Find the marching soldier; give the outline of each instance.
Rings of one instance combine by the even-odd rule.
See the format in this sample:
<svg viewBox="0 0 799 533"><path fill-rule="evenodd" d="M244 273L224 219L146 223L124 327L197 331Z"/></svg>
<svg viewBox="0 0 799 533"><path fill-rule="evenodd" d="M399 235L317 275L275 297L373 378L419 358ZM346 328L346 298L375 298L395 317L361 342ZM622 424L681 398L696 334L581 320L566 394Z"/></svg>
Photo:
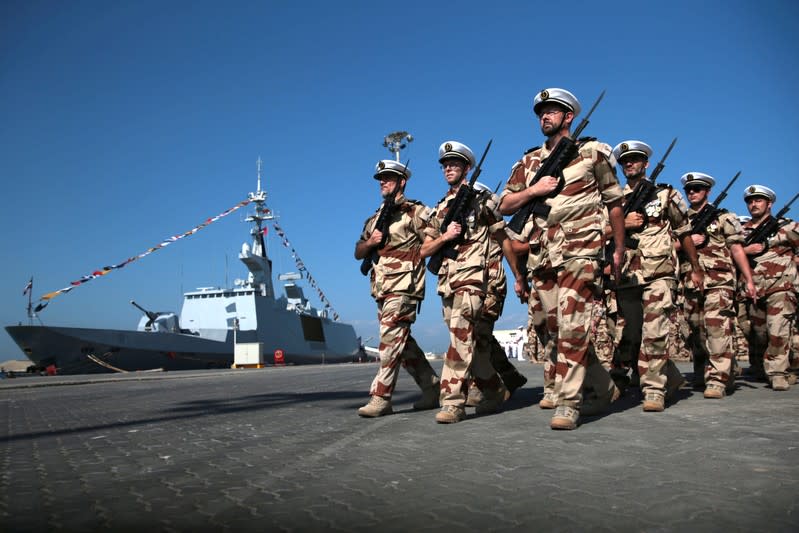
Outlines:
<svg viewBox="0 0 799 533"><path fill-rule="evenodd" d="M392 413L391 397L398 378L400 364L405 367L422 391L422 398L412 406L416 409L432 409L438 407L439 379L416 342L409 333L425 293L425 264L419 253L424 237L423 231L430 213L428 208L419 202L407 199L404 194L406 184L412 172L402 164L392 160L381 160L377 165L374 179L378 180L381 194L384 199L383 206L365 222L363 231L355 247L355 258L372 262L370 278L371 294L377 303L380 332L380 367L370 387L370 401L358 410L359 416L376 417ZM376 226L384 210L388 235Z"/></svg>
<svg viewBox="0 0 799 533"><path fill-rule="evenodd" d="M532 183L537 171L562 139L569 141L571 124L581 109L577 99L571 92L557 88L540 91L534 98L533 112L537 115L542 132L547 138L544 146L528 151L514 167L502 194L500 208L503 215L511 215L533 200L545 198L544 202L550 209L548 215L535 213L536 231L530 241L530 264L533 285L544 310L549 335L547 352L556 358L555 373L556 406L550 424L551 429L576 429L583 400L582 388L586 380L610 402L618 396L618 391L590 348L590 326L593 302L602 251L602 204L607 205L617 247L613 265L618 269L624 250L621 204L621 191L612 168L608 161L609 147L594 140L578 139L578 156L562 171L563 187L559 194L551 195L559 188L560 177L544 176ZM523 284L515 287L518 295L527 294L526 279L516 279Z"/></svg>
<svg viewBox="0 0 799 533"><path fill-rule="evenodd" d="M617 282L617 294L620 314L624 317L625 324L617 352L617 360L623 364L633 364L636 360L643 400L642 410L649 412L664 411L666 397L671 397L685 381L668 354L668 342L670 328L669 315L674 312L677 280L677 265L672 233L679 237L685 254L692 266L690 277L695 288L701 290L704 276L689 234L690 228L685 202L679 192L667 185L658 184L654 196L644 205L644 213L629 212L624 219L625 228L637 241L637 247L627 251L623 278ZM646 172L653 149L642 141L630 140L621 143L613 149L614 158L622 169L627 181L624 191L626 204L641 180L647 180Z"/></svg>
<svg viewBox="0 0 799 533"><path fill-rule="evenodd" d="M736 284L736 266L741 273L747 296L752 299L756 298L752 273L742 246L743 240L742 229L735 215L724 210L708 226L705 234L692 233L691 238L697 252L700 265L705 273L704 290L696 290L690 278L691 266L689 262L681 262L680 267L684 278L685 300L685 312L690 329L688 344L692 351L694 364L695 386L703 379L705 384L704 398L719 399L734 388L734 347L733 343L735 315L734 296ZM698 172L683 174L681 181L689 203L688 216L693 220L705 206L709 205L708 196L716 181L712 176Z"/></svg>
<svg viewBox="0 0 799 533"><path fill-rule="evenodd" d="M449 190L434 208L421 250L422 257L431 257L452 244L456 252L455 259L444 256L438 272L438 292L442 298L444 318L450 333L450 345L446 354L442 373L440 402L442 407L436 418L437 423L455 423L464 419L468 376L474 379L483 396L476 409L477 414L496 412L504 398L505 390L485 351L476 349L477 328L483 310L488 288L489 239L494 238L500 245L518 282L520 275L504 230L504 221L491 200L485 203L474 202L466 207L460 220L455 219L443 229L443 222L461 187L468 187L466 178L470 170L475 167L475 159L470 147L455 141L447 141L439 147L439 158Z"/></svg>
<svg viewBox="0 0 799 533"><path fill-rule="evenodd" d="M763 243L752 243L743 248L753 266L753 271L758 300L746 299L746 309L750 323L749 339L750 365L755 366L761 361L767 377L774 391L786 391L790 386L788 379L789 359L788 355L792 321L796 312L796 299L795 284L797 269L794 259L799 249L799 224L784 218L778 221L780 228ZM761 185L752 185L745 190L744 197L751 219L743 225L745 236L756 229L760 224L767 223L772 216L772 207L777 198L775 192L769 188Z"/></svg>
<svg viewBox="0 0 799 533"><path fill-rule="evenodd" d="M487 352L493 368L499 375L507 391L506 395L508 399L513 393L527 382L527 378L521 374L509 360L505 351L493 335L494 325L501 315L507 293L507 281L504 267L502 263L503 257L502 247L493 239L489 239L488 275L486 296L481 314L477 324L476 333L476 350L480 352ZM494 206L498 205L499 200L487 186L478 182L473 187L480 197L481 202L491 202ZM477 406L482 400L482 394L473 380L472 385L469 389L466 405Z"/></svg>

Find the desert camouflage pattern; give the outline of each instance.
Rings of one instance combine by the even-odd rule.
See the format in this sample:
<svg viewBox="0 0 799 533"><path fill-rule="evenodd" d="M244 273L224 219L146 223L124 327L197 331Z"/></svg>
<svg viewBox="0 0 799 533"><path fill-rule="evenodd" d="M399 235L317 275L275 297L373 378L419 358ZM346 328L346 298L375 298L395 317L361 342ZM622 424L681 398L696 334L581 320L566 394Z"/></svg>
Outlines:
<svg viewBox="0 0 799 533"><path fill-rule="evenodd" d="M591 384L597 391L611 383L610 377L599 363L590 345L590 330L596 282L603 253L604 214L602 206L621 200L622 192L608 158L612 150L607 144L591 140L580 144L578 155L563 171L564 187L560 194L545 201L551 209L547 218L534 216L535 229L530 236L530 255L528 262L535 291L543 309L548 337L545 349L545 393L552 389L558 394L557 404L578 409L582 402L582 390L590 366ZM550 155L551 150L545 146L529 151L513 167L502 196L523 190L530 185L542 161Z"/></svg>
<svg viewBox="0 0 799 533"><path fill-rule="evenodd" d="M534 289L531 289L528 302L527 341L524 348L526 356L531 362L546 364L550 359L546 351L547 337L545 320L546 316L537 293ZM554 368L553 366L552 379L554 384Z"/></svg>
<svg viewBox="0 0 799 533"><path fill-rule="evenodd" d="M378 316L380 327L380 367L370 387L370 395L390 398L395 388L399 373L400 364L405 368L420 388L424 390L438 385L438 377L421 349L410 334L411 325L416 319L418 300L405 296L397 296L378 301Z"/></svg>
<svg viewBox="0 0 799 533"><path fill-rule="evenodd" d="M388 296L403 295L422 300L425 293L425 264L419 252L424 239L424 229L430 216L430 209L416 201L407 199L401 194L396 201L398 208L389 227L389 238L384 247L377 252L380 258L371 271L370 277L372 297L376 300L382 300ZM373 230L383 206L365 222L360 241L367 241Z"/></svg>
<svg viewBox="0 0 799 533"><path fill-rule="evenodd" d="M712 287L703 292L686 289L685 300L685 313L690 329L688 341L694 360L695 372L702 371L705 384L714 383L729 388L734 380L734 324L736 316L734 301L734 292L732 288Z"/></svg>
<svg viewBox="0 0 799 533"><path fill-rule="evenodd" d="M618 316L615 291L606 289L595 298L592 319L592 344L600 364L607 370L611 370L617 344L621 336L620 320Z"/></svg>
<svg viewBox="0 0 799 533"><path fill-rule="evenodd" d="M708 226L705 243L697 249L697 256L705 274L704 279L704 289L713 289L719 287L735 289L737 280L737 271L730 250L731 246L737 244L742 245L744 240L742 227L736 215L725 211L716 220ZM692 291L694 287L690 278L691 266L687 260L680 260L680 270L684 285L687 291ZM688 212L690 220L697 215L699 211L689 208Z"/></svg>
<svg viewBox="0 0 799 533"><path fill-rule="evenodd" d="M464 408L468 386L468 380L470 376L486 398L491 398L492 394L499 394L502 388L500 379L490 362L488 353L476 352L476 327L482 310L484 294L480 292L462 289L449 296L442 297L444 319L450 333L450 345L446 353L441 378L440 403L442 407L449 405Z"/></svg>
<svg viewBox="0 0 799 533"><path fill-rule="evenodd" d="M535 223L538 229L531 234L530 242L531 246L528 264L532 270L560 268L567 261L577 258L601 259L603 251L602 241L603 225L602 206L621 199L621 190L614 172L607 159L611 150L608 145L595 141L589 141L581 144L578 157L564 169L565 186L560 194L545 201L551 208L548 218L535 217ZM512 169L510 177L502 193L502 197L530 186L533 178L541 163L552 152L545 146L527 153Z"/></svg>
<svg viewBox="0 0 799 533"><path fill-rule="evenodd" d="M753 272L758 297L781 291L795 291L797 280L797 267L794 258L799 250L799 225L795 222L783 218L781 227L768 241L768 248L762 255L754 257L748 256L754 261ZM750 220L743 225L744 238L755 228Z"/></svg>
<svg viewBox="0 0 799 533"><path fill-rule="evenodd" d="M679 237L691 229L686 203L681 194L670 186L659 185L654 199L645 206L646 222L642 230L631 234L639 243L637 249L626 249L622 278L618 284L619 288L640 285L656 279L665 278L677 278L677 259L673 239L675 235ZM627 183L624 189L625 198L632 194L633 190Z"/></svg>
<svg viewBox="0 0 799 533"><path fill-rule="evenodd" d="M776 376L786 376L790 365L788 353L796 310L796 291L797 269L794 259L799 249L799 226L795 222L784 219L780 228L768 241L768 249L759 256L749 256L754 263L753 273L759 301L744 300L749 323L749 331L747 337L749 343L750 365L756 368L761 359L766 376L770 379ZM754 226L751 221L743 224L744 236L751 232Z"/></svg>
<svg viewBox="0 0 799 533"><path fill-rule="evenodd" d="M504 228L505 222L498 210L497 198L493 195L485 202L476 202L467 217L462 243L455 245L458 253L456 259L444 258L438 277L437 292L443 297L447 298L460 289L464 288L484 294L487 290L489 254L489 235ZM435 239L441 235L441 226L451 203L457 192L450 190L445 197L441 199L433 209L429 224L424 230L425 235Z"/></svg>

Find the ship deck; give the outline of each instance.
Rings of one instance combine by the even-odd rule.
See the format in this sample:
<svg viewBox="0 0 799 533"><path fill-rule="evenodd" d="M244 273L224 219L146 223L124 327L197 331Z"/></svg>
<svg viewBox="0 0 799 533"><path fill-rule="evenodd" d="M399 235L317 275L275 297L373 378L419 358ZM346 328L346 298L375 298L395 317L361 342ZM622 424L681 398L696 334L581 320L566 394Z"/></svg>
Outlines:
<svg viewBox="0 0 799 533"><path fill-rule="evenodd" d="M470 407L468 420L451 426L434 424L434 411L414 412L415 385L403 370L394 400L395 415L374 419L359 419L355 410L365 403L376 364L360 364L115 375L33 377L0 380L0 458L4 471L0 479L0 521L8 531L83 530L245 531L286 530L399 531L417 530L700 531L795 530L799 473L797 460L799 387L778 394L757 382L741 380L735 393L722 400L703 400L701 393L683 389L677 402L661 413L642 413L636 396L628 392L607 415L585 419L575 432L554 432L547 427L551 413L535 407L542 393L541 366L517 363L529 380L499 414L477 418Z"/></svg>

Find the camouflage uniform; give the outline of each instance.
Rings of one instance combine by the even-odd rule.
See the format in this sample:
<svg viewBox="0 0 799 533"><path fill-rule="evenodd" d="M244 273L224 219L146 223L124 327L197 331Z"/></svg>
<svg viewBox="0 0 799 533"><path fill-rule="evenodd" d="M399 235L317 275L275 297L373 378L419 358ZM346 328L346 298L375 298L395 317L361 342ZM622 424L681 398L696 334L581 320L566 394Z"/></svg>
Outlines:
<svg viewBox="0 0 799 533"><path fill-rule="evenodd" d="M695 289L690 278L691 266L688 261L681 261L680 266L685 292L685 313L690 329L688 343L694 359L695 385L699 382L699 375L703 376L704 382L709 386L730 390L734 382L733 342L735 314L734 295L736 283L736 269L729 247L743 242L741 225L734 214L724 211L707 227L705 243L696 249L699 262L705 272L704 291ZM699 212L690 207L687 213L692 220Z"/></svg>
<svg viewBox="0 0 799 533"><path fill-rule="evenodd" d="M609 204L621 199L621 191L612 168L608 162L609 146L590 140L580 144L578 157L564 169L565 187L556 197L545 200L551 209L547 218L535 216L536 230L531 234L528 264L533 280L533 289L544 310L546 327L549 337L546 351L555 365L555 390L557 394L557 405L580 409L583 399L582 388L587 378L597 390L609 390L613 388L612 381L590 348L590 326L600 260L602 256L602 204ZM531 185L536 172L551 150L545 146L530 151L514 166L502 196L521 191Z"/></svg>
<svg viewBox="0 0 799 533"><path fill-rule="evenodd" d="M750 322L750 331L748 337L750 349L750 365L757 365L758 358L762 358L764 369L769 380L773 381L775 377L787 378L789 363L788 352L796 306L795 280L797 275L797 268L793 259L799 249L799 224L788 220L781 220L782 224L776 234L769 238L767 251L758 256L748 256L754 262L753 273L758 299L755 304L750 300L745 300L747 314ZM750 220L742 226L745 236L755 228Z"/></svg>
<svg viewBox="0 0 799 533"><path fill-rule="evenodd" d="M527 379L521 375L510 361L499 343L493 335L494 325L501 315L507 293L507 280L505 270L502 262L503 258L502 247L493 239L489 237L489 250L487 274L487 292L482 311L476 327L476 351L482 354L487 353L493 369L497 372L510 393L526 383ZM487 200L490 204L489 209L496 210L499 202L498 198L493 194L485 193L490 195Z"/></svg>
<svg viewBox="0 0 799 533"><path fill-rule="evenodd" d="M454 246L458 253L455 259L444 258L438 274L437 292L442 298L444 319L450 333L450 345L446 353L441 379L440 403L443 408L452 407L463 409L466 401L467 376L472 376L487 401L494 401L504 393L501 381L491 364L488 351L477 349L476 344L478 322L483 311L488 289L489 243L492 233L503 230L505 223L494 201L473 205L464 226L463 240ZM450 190L435 206L429 224L425 230L426 237L432 239L439 238L443 221L457 191Z"/></svg>
<svg viewBox="0 0 799 533"><path fill-rule="evenodd" d="M401 194L396 200L397 208L389 228L389 237L384 247L378 250L379 260L373 267L370 274L371 294L377 303L380 332L380 368L370 387L370 395L390 398L397 382L400 364L404 367L423 391L438 387L438 377L416 342L410 334L411 325L415 322L417 310L425 294L425 263L419 252L424 236L423 232L430 210L419 202L407 199ZM381 208L365 222L360 241L366 241L374 230Z"/></svg>
<svg viewBox="0 0 799 533"><path fill-rule="evenodd" d="M675 301L677 261L672 235L673 231L680 235L690 230L686 204L679 192L669 186L658 185L655 198L645 206L646 220L645 227L633 235L638 241L638 248L626 250L622 279L617 287L619 311L626 321L617 352L617 361L626 365L636 361L643 396L657 395L664 400L667 390L667 383L670 379L669 388L676 387L683 381L673 362L669 360L669 347L670 316L675 310ZM628 183L623 190L626 198L633 190Z"/></svg>

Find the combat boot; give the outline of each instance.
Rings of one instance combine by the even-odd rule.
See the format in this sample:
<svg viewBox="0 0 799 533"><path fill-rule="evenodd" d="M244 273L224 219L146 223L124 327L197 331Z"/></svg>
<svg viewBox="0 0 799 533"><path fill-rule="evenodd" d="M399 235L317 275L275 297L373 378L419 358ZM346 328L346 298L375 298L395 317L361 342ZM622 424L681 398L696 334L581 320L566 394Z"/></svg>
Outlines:
<svg viewBox="0 0 799 533"><path fill-rule="evenodd" d="M555 409L556 406L557 396L554 392L546 392L543 397L538 404L539 408L544 409Z"/></svg>
<svg viewBox="0 0 799 533"><path fill-rule="evenodd" d="M483 400L483 395L479 388L475 384L474 380L470 380L470 382L467 394L466 406L475 407Z"/></svg>
<svg viewBox="0 0 799 533"><path fill-rule="evenodd" d="M581 407L580 413L585 416L593 416L606 412L612 403L619 399L621 393L618 387L613 383L612 388L601 395L593 394L585 398Z"/></svg>
<svg viewBox="0 0 799 533"><path fill-rule="evenodd" d="M726 393L725 387L719 383L712 382L707 384L704 393L704 398L711 399L723 399Z"/></svg>
<svg viewBox="0 0 799 533"><path fill-rule="evenodd" d="M504 386L501 385L499 389L483 395L483 397L476 407L474 412L478 415L494 414L500 411L501 406L504 401L507 392Z"/></svg>
<svg viewBox="0 0 799 533"><path fill-rule="evenodd" d="M439 383L437 382L433 385L422 389L422 396L420 399L413 403L413 410L428 410L440 407L439 396L440 398L440 390Z"/></svg>
<svg viewBox="0 0 799 533"><path fill-rule="evenodd" d="M658 392L647 392L643 404L643 411L648 412L662 412L665 408L665 404L664 395Z"/></svg>
<svg viewBox="0 0 799 533"><path fill-rule="evenodd" d="M378 417L394 413L393 411L390 399L387 399L380 396L372 395L369 402L358 410L358 414L363 417Z"/></svg>
<svg viewBox="0 0 799 533"><path fill-rule="evenodd" d="M773 376L771 379L771 385L773 390L778 391L785 391L789 390L790 386L787 380L784 376Z"/></svg>
<svg viewBox="0 0 799 533"><path fill-rule="evenodd" d="M503 375L502 379L506 388L505 397L506 402L513 394L516 390L520 388L527 383L527 378L519 372L514 372L504 376Z"/></svg>
<svg viewBox="0 0 799 533"><path fill-rule="evenodd" d="M452 405L445 405L436 415L435 419L437 423L448 424L460 422L466 418L465 410L460 407Z"/></svg>
<svg viewBox="0 0 799 533"><path fill-rule="evenodd" d="M550 424L551 429L562 430L571 430L576 429L580 413L577 409L569 406L560 405L555 408Z"/></svg>
<svg viewBox="0 0 799 533"><path fill-rule="evenodd" d="M793 385L796 384L797 380L797 375L792 373L788 373L786 377L786 380L789 385Z"/></svg>

